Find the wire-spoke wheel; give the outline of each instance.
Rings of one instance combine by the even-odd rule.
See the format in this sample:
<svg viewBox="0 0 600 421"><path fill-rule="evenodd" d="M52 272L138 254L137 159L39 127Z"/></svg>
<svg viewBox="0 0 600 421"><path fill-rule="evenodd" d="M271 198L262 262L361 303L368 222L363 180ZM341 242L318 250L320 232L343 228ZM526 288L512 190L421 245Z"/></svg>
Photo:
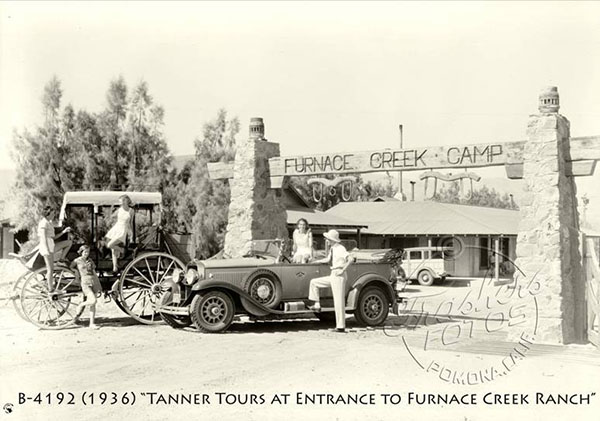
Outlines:
<svg viewBox="0 0 600 421"><path fill-rule="evenodd" d="M20 294L21 306L24 314L30 322L42 329L62 329L73 325L76 320L77 307L83 300L83 295L80 284L77 280L75 275L70 269L63 267L57 267L53 274L53 290L49 292L45 267L32 272L26 279Z"/></svg>
<svg viewBox="0 0 600 421"><path fill-rule="evenodd" d="M217 333L225 331L232 323L235 311L235 306L233 301L227 293L220 291L210 291L196 296L195 295L191 305L191 316L198 329L203 332L212 333Z"/></svg>
<svg viewBox="0 0 600 421"><path fill-rule="evenodd" d="M161 297L168 289L164 281L171 280L175 269L185 270L185 266L179 259L166 253L158 252L150 252L138 256L127 265L118 281L117 294L118 305L129 315L136 320L144 324L156 324L163 321L156 311L156 307Z"/></svg>
<svg viewBox="0 0 600 421"><path fill-rule="evenodd" d="M364 289L360 294L357 307L355 311L355 318L361 325L372 326L376 326L382 324L386 319L389 312L389 300L384 291L378 287L372 286Z"/></svg>

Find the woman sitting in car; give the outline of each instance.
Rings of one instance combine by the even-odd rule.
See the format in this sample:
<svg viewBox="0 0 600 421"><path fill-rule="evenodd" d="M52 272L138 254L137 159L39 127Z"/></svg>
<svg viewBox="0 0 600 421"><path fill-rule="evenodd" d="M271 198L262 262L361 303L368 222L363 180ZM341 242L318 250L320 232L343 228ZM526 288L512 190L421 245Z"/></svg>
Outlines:
<svg viewBox="0 0 600 421"><path fill-rule="evenodd" d="M302 218L297 221L297 227L293 233L293 254L292 261L295 263L306 263L313 259L313 250L312 246L313 242L312 234L306 219Z"/></svg>

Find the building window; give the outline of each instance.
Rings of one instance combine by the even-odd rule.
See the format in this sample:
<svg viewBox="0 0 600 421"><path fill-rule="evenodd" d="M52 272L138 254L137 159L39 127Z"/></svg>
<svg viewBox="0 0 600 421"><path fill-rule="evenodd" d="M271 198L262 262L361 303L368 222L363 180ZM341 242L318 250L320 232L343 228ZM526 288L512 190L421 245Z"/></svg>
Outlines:
<svg viewBox="0 0 600 421"><path fill-rule="evenodd" d="M480 268L483 269L492 268L494 260L491 257L495 250L495 238L487 237L480 237L479 241L480 253ZM501 263L507 260L510 256L509 249L509 238L505 237L501 237L499 244L499 250L500 256L498 256L498 261Z"/></svg>
<svg viewBox="0 0 600 421"><path fill-rule="evenodd" d="M480 237L479 239L480 257L480 267L481 269L485 269L489 267L489 244L490 242L488 237Z"/></svg>

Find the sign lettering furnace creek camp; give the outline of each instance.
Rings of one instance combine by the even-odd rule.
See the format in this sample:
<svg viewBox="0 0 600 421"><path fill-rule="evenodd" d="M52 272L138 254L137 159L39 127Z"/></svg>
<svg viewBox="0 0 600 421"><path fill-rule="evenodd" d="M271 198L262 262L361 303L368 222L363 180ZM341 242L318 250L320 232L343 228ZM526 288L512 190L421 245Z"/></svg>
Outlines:
<svg viewBox="0 0 600 421"><path fill-rule="evenodd" d="M502 165L511 161L511 156L516 154L510 151L511 144L494 143L490 144L434 147L394 150L388 149L377 151L372 151L349 153L339 153L271 158L270 162L271 176L286 176L353 173L360 172L395 171L418 170L436 168L460 168Z"/></svg>

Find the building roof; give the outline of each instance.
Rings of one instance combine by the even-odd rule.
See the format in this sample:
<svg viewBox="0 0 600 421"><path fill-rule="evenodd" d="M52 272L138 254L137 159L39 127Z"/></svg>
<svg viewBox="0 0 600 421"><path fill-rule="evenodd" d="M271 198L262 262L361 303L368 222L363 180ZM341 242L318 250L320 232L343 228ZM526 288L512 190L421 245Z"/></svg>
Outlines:
<svg viewBox="0 0 600 421"><path fill-rule="evenodd" d="M366 225L331 214L317 210L303 207L295 207L286 209L287 217L287 225L295 225L300 218L306 219L312 228L343 229L350 229L365 228Z"/></svg>
<svg viewBox="0 0 600 421"><path fill-rule="evenodd" d="M392 202L349 202L341 203L328 210L326 214L369 226L363 232L367 234L390 235L517 235L520 216L520 211L485 207L441 203L432 201L412 202L390 201Z"/></svg>

